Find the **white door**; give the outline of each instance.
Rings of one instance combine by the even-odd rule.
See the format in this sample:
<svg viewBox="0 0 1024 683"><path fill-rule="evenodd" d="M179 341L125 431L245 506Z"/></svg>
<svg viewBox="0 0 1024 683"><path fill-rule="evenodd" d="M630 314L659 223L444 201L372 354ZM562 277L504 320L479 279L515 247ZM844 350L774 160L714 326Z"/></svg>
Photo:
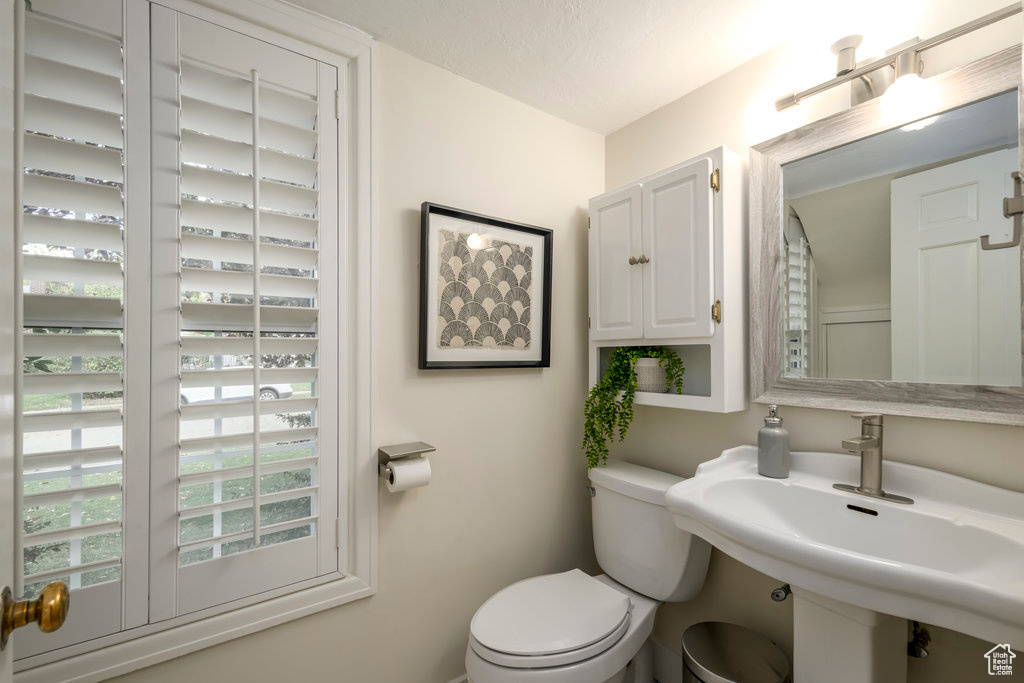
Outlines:
<svg viewBox="0 0 1024 683"><path fill-rule="evenodd" d="M0 517L0 588L9 586L14 589L15 570L13 549L15 524L13 486L14 476L14 430L15 394L14 377L15 361L13 351L15 347L14 308L16 292L13 274L15 248L15 238L12 222L6 218L14 215L15 197L13 190L16 177L13 161L14 121L14 30L11 22L2 22L0 30L0 102L4 103L0 112L0 212L5 218L0 224L0 271L5 275L0 278L0 510L4 510ZM0 652L0 683L11 683L13 676L13 645ZM14 2L2 2L3 12L8 17L14 16Z"/></svg>
<svg viewBox="0 0 1024 683"><path fill-rule="evenodd" d="M643 185L642 192L644 227L643 239L644 315L644 336L653 339L706 337L714 332L711 310L713 302L713 222L710 180L713 162L705 158L670 171Z"/></svg>
<svg viewBox="0 0 1024 683"><path fill-rule="evenodd" d="M1001 150L891 181L892 264L892 380L1013 386L1021 384L1020 247L982 251L980 237L987 234L992 244L1006 243L1012 234L1012 221L1002 216L1002 198L1012 194L1011 172L1017 168L1017 150Z"/></svg>
<svg viewBox="0 0 1024 683"><path fill-rule="evenodd" d="M638 184L621 190L590 200L589 262L590 266L589 283L590 337L595 340L618 339L636 339L643 336L642 293L642 266L638 261L642 251L641 191Z"/></svg>

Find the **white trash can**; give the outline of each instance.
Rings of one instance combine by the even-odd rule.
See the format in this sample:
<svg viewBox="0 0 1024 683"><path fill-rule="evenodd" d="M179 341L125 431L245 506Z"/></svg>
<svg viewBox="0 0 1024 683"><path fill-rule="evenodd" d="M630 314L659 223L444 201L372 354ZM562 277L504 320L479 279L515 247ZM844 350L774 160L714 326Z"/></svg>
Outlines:
<svg viewBox="0 0 1024 683"><path fill-rule="evenodd" d="M738 625L722 622L703 622L691 626L682 635L683 683L790 683L791 666L786 656L778 646L760 633Z"/></svg>

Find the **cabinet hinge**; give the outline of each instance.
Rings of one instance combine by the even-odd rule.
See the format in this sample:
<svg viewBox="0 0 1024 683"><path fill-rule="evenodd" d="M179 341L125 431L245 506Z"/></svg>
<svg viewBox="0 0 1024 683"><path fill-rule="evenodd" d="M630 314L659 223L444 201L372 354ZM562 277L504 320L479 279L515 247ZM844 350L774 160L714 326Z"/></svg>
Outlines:
<svg viewBox="0 0 1024 683"><path fill-rule="evenodd" d="M341 94L340 90L335 90L335 116L336 120L340 120L341 104Z"/></svg>
<svg viewBox="0 0 1024 683"><path fill-rule="evenodd" d="M716 192L720 192L721 187L720 178L720 170L716 168L711 174L710 181L711 188Z"/></svg>
<svg viewBox="0 0 1024 683"><path fill-rule="evenodd" d="M590 329L592 324L590 315L589 317L588 315L588 329Z"/></svg>
<svg viewBox="0 0 1024 683"><path fill-rule="evenodd" d="M591 219L592 218L588 217L588 230L592 229L591 228Z"/></svg>
<svg viewBox="0 0 1024 683"><path fill-rule="evenodd" d="M336 520L335 530L336 534L336 548L339 549L341 548L343 535L342 521L340 518Z"/></svg>
<svg viewBox="0 0 1024 683"><path fill-rule="evenodd" d="M722 319L722 306L720 300L716 300L711 309L711 316L715 323L721 323Z"/></svg>

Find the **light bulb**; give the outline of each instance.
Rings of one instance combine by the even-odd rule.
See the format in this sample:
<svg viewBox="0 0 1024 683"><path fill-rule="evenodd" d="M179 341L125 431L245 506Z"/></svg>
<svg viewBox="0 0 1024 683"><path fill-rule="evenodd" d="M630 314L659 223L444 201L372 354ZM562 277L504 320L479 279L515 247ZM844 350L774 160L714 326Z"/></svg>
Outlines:
<svg viewBox="0 0 1024 683"><path fill-rule="evenodd" d="M471 249L476 250L480 249L483 244L483 238L477 233L471 233L467 239L467 246Z"/></svg>
<svg viewBox="0 0 1024 683"><path fill-rule="evenodd" d="M882 117L885 124L894 125L903 121L919 119L933 113L936 105L936 95L933 85L916 74L910 73L899 77L887 90L881 100ZM919 127L924 127L925 123Z"/></svg>

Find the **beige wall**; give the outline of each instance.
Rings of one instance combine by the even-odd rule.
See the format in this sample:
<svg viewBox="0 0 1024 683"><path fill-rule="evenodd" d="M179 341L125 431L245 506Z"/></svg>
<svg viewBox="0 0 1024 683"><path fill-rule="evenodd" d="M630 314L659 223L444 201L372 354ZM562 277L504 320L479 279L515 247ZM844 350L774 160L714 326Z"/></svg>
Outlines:
<svg viewBox="0 0 1024 683"><path fill-rule="evenodd" d="M380 50L379 294L378 443L424 440L437 446L430 486L392 496L382 489L379 546L379 592L374 597L296 621L125 676L130 681L340 681L366 683L440 683L462 675L469 619L482 601L501 587L528 576L580 566L594 570L584 459L579 454L586 380L586 202L603 190L603 138L384 46ZM419 207L426 200L554 229L551 368L526 370L418 371L417 366Z"/></svg>
<svg viewBox="0 0 1024 683"><path fill-rule="evenodd" d="M724 143L745 158L748 146L838 110L848 104L846 91L828 93L787 112L775 113L771 103L777 96L827 78L828 74L815 78L806 64L804 46L787 44L771 51L607 137L606 149L606 186L614 188ZM887 416L886 457L930 467L1024 492L1024 429ZM766 407L754 404L749 411L728 416L640 406L626 442L614 448L612 455L689 477L698 464L737 444L754 443ZM780 604L770 601L769 591L780 583L760 574L716 551L712 557L707 584L698 599L685 604L664 606L659 613L655 636L659 643L678 652L680 635L689 624L708 619L735 621L763 631L792 653L792 600ZM931 628L933 642L929 659L909 661L911 683L938 683L988 680L982 656L992 645L945 629ZM842 412L781 408L795 449L839 451L840 439L855 433L858 425ZM1021 40L1020 17L925 57L926 74L944 70ZM934 10L919 27L920 36L929 36L1001 6L1002 2L952 4L934 0L925 3ZM833 64L826 51L821 57L827 69Z"/></svg>

